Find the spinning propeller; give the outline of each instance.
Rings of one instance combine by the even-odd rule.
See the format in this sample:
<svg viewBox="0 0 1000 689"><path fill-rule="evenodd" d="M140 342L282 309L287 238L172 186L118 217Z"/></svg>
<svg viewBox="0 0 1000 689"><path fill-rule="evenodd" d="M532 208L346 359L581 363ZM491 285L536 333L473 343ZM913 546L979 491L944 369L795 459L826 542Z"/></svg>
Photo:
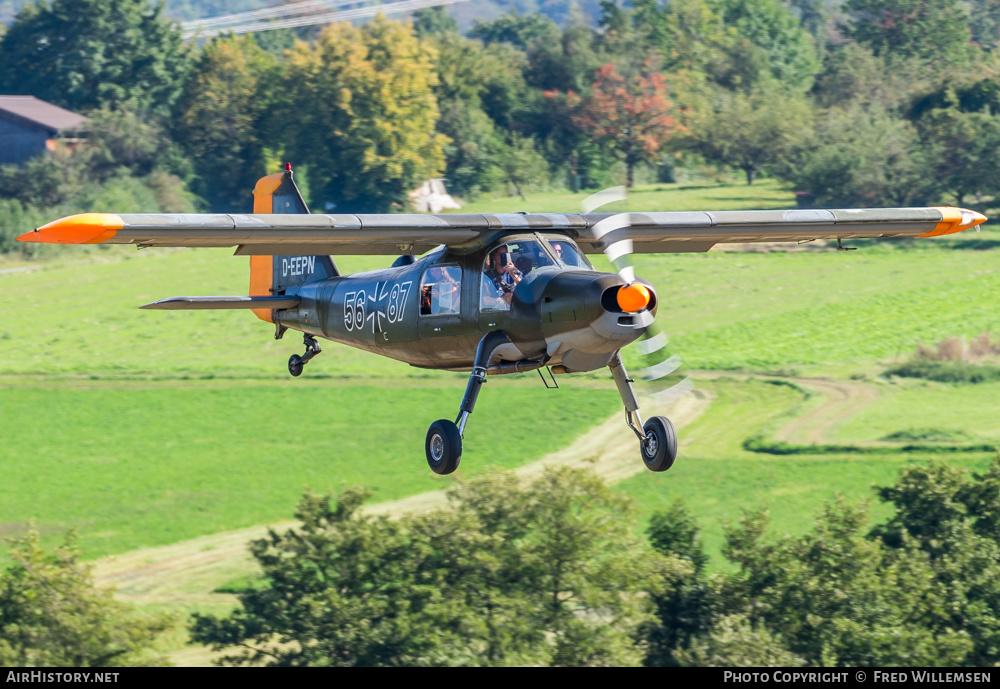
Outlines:
<svg viewBox="0 0 1000 689"><path fill-rule="evenodd" d="M645 359L648 366L639 373L644 380L654 382L657 389L652 397L659 403L664 404L679 398L691 391L694 386L690 378L684 377L675 383L677 376L671 376L683 365L678 355L668 356L668 338L657 326L651 313L645 310L652 300L652 294L645 286L637 282L631 256L633 252L633 242L629 232L632 225L630 213L624 212L602 219L591 228L595 240L604 244L603 252L626 284L617 292L618 305L626 312L637 313L648 321L641 340L636 344L637 350ZM620 186L606 189L589 196L581 202L583 213L590 213L607 204L627 200L626 187Z"/></svg>

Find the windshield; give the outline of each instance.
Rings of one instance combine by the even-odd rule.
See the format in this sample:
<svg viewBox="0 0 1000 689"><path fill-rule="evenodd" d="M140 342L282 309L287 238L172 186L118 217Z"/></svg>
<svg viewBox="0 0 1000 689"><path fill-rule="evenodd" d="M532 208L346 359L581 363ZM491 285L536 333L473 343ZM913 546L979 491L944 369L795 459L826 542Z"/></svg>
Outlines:
<svg viewBox="0 0 1000 689"><path fill-rule="evenodd" d="M485 259L483 269L480 310L508 310L511 302L514 289L528 273L539 268L555 264L540 242L533 240L520 240L503 243L493 248Z"/></svg>
<svg viewBox="0 0 1000 689"><path fill-rule="evenodd" d="M553 237L547 236L546 238L551 246L557 258L565 265L569 267L577 267L586 270L593 270L593 268L574 243L563 237Z"/></svg>

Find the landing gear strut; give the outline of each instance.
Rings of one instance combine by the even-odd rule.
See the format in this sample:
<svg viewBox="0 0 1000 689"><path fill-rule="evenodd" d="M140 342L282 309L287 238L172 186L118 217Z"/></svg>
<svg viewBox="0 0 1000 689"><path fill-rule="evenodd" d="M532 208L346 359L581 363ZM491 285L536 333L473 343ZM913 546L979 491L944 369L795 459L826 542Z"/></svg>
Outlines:
<svg viewBox="0 0 1000 689"><path fill-rule="evenodd" d="M485 335L479 343L473 367L456 422L445 419L435 421L428 430L425 445L425 452L428 465L433 472L441 475L453 473L459 467L462 451L462 439L467 421L474 409L479 392L487 377L487 367L492 356L497 347L510 341L507 335L502 331L494 331Z"/></svg>
<svg viewBox="0 0 1000 689"><path fill-rule="evenodd" d="M310 335L304 334L303 341L307 351L301 356L297 355L293 355L289 358L288 365L289 373L294 377L300 376L303 371L304 365L317 355L323 352L316 339Z"/></svg>
<svg viewBox="0 0 1000 689"><path fill-rule="evenodd" d="M665 471L672 466L676 457L678 445L676 432L670 420L662 416L651 417L644 425L638 411L639 406L632 387L633 380L629 378L621 360L620 353L616 352L609 364L613 376L625 407L627 423L639 439L642 459L648 469L655 472Z"/></svg>

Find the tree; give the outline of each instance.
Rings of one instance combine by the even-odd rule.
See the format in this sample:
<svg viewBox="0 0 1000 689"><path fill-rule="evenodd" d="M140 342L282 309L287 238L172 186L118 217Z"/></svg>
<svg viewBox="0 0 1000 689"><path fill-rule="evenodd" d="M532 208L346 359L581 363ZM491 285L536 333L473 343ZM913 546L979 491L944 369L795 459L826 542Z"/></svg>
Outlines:
<svg viewBox="0 0 1000 689"><path fill-rule="evenodd" d="M671 72L686 71L708 76L720 82L726 79L725 74L732 69L727 52L732 40L732 32L727 30L722 17L717 11L716 4L710 0L677 0L662 4L654 0L638 0L632 3L635 10L631 18L631 31L624 30L625 14L613 3L608 3L607 34L630 35L626 40L634 42L639 38L645 48L656 50L663 59L665 69ZM620 50L605 42L613 54L619 54Z"/></svg>
<svg viewBox="0 0 1000 689"><path fill-rule="evenodd" d="M482 193L499 187L503 181L503 175L498 163L504 149L503 139L490 119L481 109L469 105L463 100L456 99L443 106L437 130L450 139L444 150L447 163L445 172L450 191L463 196L474 198Z"/></svg>
<svg viewBox="0 0 1000 689"><path fill-rule="evenodd" d="M32 95L73 110L87 111L102 107L117 107L127 104L139 110L164 112L179 94L186 69L186 54L178 27L162 18L162 5L151 5L145 0L53 0L51 5L45 2L25 4L7 32L0 39L0 90L9 93Z"/></svg>
<svg viewBox="0 0 1000 689"><path fill-rule="evenodd" d="M366 493L358 488L344 492L333 506L329 497L306 496L296 513L303 527L253 542L250 549L263 568L267 585L241 594L241 608L225 619L196 616L192 638L221 648L241 644L245 650L227 657L225 662L282 665L601 665L636 664L642 656L632 634L647 617L647 600L638 593L645 587L661 592L677 574L691 571L678 561L644 551L629 530L629 501L591 473L562 469L549 471L526 485L506 473L458 484L449 491L450 508L396 522L358 512Z"/></svg>
<svg viewBox="0 0 1000 689"><path fill-rule="evenodd" d="M788 95L780 90L759 89L749 94L723 90L715 91L708 107L699 108L690 116L688 124L689 133L683 138L682 147L700 154L710 161L737 168L743 171L748 185L752 185L759 171L768 166L780 165L791 159L806 142L811 132L812 112L806 100L799 96Z"/></svg>
<svg viewBox="0 0 1000 689"><path fill-rule="evenodd" d="M525 73L525 79L531 85L537 88L580 92L589 84L594 72L600 65L602 61L601 57L594 48L594 33L577 10L571 15L570 22L555 40L537 41L527 49L528 63Z"/></svg>
<svg viewBox="0 0 1000 689"><path fill-rule="evenodd" d="M928 627L959 630L970 638L970 648L963 662L971 666L993 665L1000 660L1000 495L1000 455L983 474L970 475L962 469L942 463L904 467L897 484L879 489L879 498L893 505L896 513L887 523L872 530L872 535L895 552L912 551L915 547L930 560L934 573L934 583L942 592L942 601L922 621Z"/></svg>
<svg viewBox="0 0 1000 689"><path fill-rule="evenodd" d="M442 149L446 139L433 131L440 112L434 95L436 51L430 44L417 39L410 24L387 21L380 15L360 29L344 23L327 26L313 46L300 42L287 58L288 110L284 118L288 139L287 155L308 165L314 199L335 203L339 210L385 211L407 202L407 192L429 177L439 176L444 164Z"/></svg>
<svg viewBox="0 0 1000 689"><path fill-rule="evenodd" d="M842 27L851 39L870 48L876 55L891 54L904 57L915 57L926 63L953 65L969 62L969 45L971 37L965 13L957 0L847 0L844 6L849 21Z"/></svg>
<svg viewBox="0 0 1000 689"><path fill-rule="evenodd" d="M869 47L853 42L848 42L831 50L826 61L824 70L818 79L816 91L817 105L823 108L837 108L844 112L856 105L866 109L874 105L888 111L897 112L908 106L917 94L926 93L934 78L931 70L915 58L891 54L875 55Z"/></svg>
<svg viewBox="0 0 1000 689"><path fill-rule="evenodd" d="M469 32L469 37L481 40L486 44L497 43L508 43L523 50L537 43L558 43L561 33L557 25L549 18L540 14L530 14L522 15L515 10L500 16L491 21L485 22L475 20L472 28Z"/></svg>
<svg viewBox="0 0 1000 689"><path fill-rule="evenodd" d="M677 558L690 566L689 572L676 580L661 592L651 591L650 595L655 607L656 621L643 625L642 634L647 643L647 655L645 661L646 666L674 667L682 664L682 653L691 646L692 640L712 631L712 591L705 577L705 566L708 560L702 546L698 524L682 500L677 498L666 511L653 512L647 532L650 544L661 555Z"/></svg>
<svg viewBox="0 0 1000 689"><path fill-rule="evenodd" d="M770 666L774 665L843 666L992 666L1000 660L1000 455L982 474L972 474L952 464L931 462L904 467L895 484L878 489L879 498L894 507L891 519L869 530L867 508L850 506L839 499L825 506L808 533L798 536L768 536L766 512L747 512L736 527L728 526L723 554L737 569L707 577L692 570L664 593L651 593L657 604L657 623L643 627L651 651L646 663L656 665ZM697 526L679 501L651 521L649 536L656 549L686 559L697 556ZM685 607L686 594L699 588L704 592L700 608ZM704 615L702 626L693 633L689 612L693 609Z"/></svg>
<svg viewBox="0 0 1000 689"><path fill-rule="evenodd" d="M819 70L819 63L810 36L787 6L779 0L721 0L715 4L722 21L738 38L733 41L730 52L734 53L735 61L745 63L753 61L753 51L741 44L745 41L764 54L770 77L784 88L800 93L807 91L812 85L814 76ZM746 91L755 86L757 82L747 82L742 86Z"/></svg>
<svg viewBox="0 0 1000 689"><path fill-rule="evenodd" d="M159 120L146 117L129 108L102 108L92 112L88 118L87 142L73 154L85 166L87 175L90 180L102 182L125 171L131 176L145 178L157 171L175 176L184 182L190 181L193 176L191 164L171 138Z"/></svg>
<svg viewBox="0 0 1000 689"><path fill-rule="evenodd" d="M805 661L784 648L780 637L776 637L762 624L753 625L746 615L722 616L707 634L698 638L691 648L682 648L676 652L681 666L694 667L796 667L805 665Z"/></svg>
<svg viewBox="0 0 1000 689"><path fill-rule="evenodd" d="M970 4L970 15L968 24L971 31L973 41L985 50L994 50L1000 42L1000 0L974 0Z"/></svg>
<svg viewBox="0 0 1000 689"><path fill-rule="evenodd" d="M446 6L437 6L417 10L412 14L414 27L417 36L421 39L434 36L455 35L459 34L459 25Z"/></svg>
<svg viewBox="0 0 1000 689"><path fill-rule="evenodd" d="M63 545L48 554L42 549L38 533L30 530L24 537L14 540L11 555L13 563L0 577L0 665L19 667L110 667L166 664L166 659L152 654L150 648L158 635L173 625L174 621L169 615L142 616L130 607L115 600L111 590L95 588L89 568L80 563L74 536L70 534Z"/></svg>
<svg viewBox="0 0 1000 689"><path fill-rule="evenodd" d="M631 74L620 75L616 66L612 62L598 69L590 93L580 101L572 122L583 132L612 149L624 161L626 168L626 187L634 186L634 169L639 163L652 160L671 136L681 128L672 115L673 107L668 98L665 78L653 68L652 59L647 59L640 69Z"/></svg>
<svg viewBox="0 0 1000 689"><path fill-rule="evenodd" d="M965 662L973 646L968 629L948 624L947 613L952 595L936 577L933 563L911 542L904 542L899 549L889 549L866 535L867 510L846 505L842 500L825 506L812 531L800 537L765 538L767 520L764 513L749 514L727 533L724 555L740 569L718 586L716 608L726 614L744 614L752 626L764 625L788 650L811 666L926 666L957 665Z"/></svg>
<svg viewBox="0 0 1000 689"><path fill-rule="evenodd" d="M532 140L521 136L516 133L511 133L506 139L505 145L497 157L496 163L502 172L505 179L514 189L523 202L527 200L522 188L527 184L545 184L548 179L548 171L546 161L536 150Z"/></svg>
<svg viewBox="0 0 1000 689"><path fill-rule="evenodd" d="M997 159L996 152L1000 146L1000 125L995 116L987 112L964 112L956 108L932 110L919 119L916 124L931 170L930 177L936 181L939 192L951 195L958 206L965 206L970 196L981 208L986 203L1000 203L1000 198L995 202L986 202L985 197L996 198L1000 192L1000 163Z"/></svg>
<svg viewBox="0 0 1000 689"><path fill-rule="evenodd" d="M797 163L788 173L788 177L798 189L810 192L822 207L852 207L904 206L927 203L934 192L935 180L929 178L923 151L920 147L917 132L912 123L894 116L877 104L867 109L855 105L846 110L833 109L816 126L813 141Z"/></svg>
<svg viewBox="0 0 1000 689"><path fill-rule="evenodd" d="M631 13L608 2L602 22L606 30L602 42L611 53L618 56L629 49L655 50L663 57L665 67L670 70L693 70L726 87L748 91L762 82L776 82L788 90L802 93L810 88L819 65L812 39L799 20L781 0L674 0L665 4L654 0L633 0Z"/></svg>
<svg viewBox="0 0 1000 689"><path fill-rule="evenodd" d="M789 0L789 5L797 11L801 24L811 35L820 48L826 39L825 31L828 20L832 10L824 0Z"/></svg>
<svg viewBox="0 0 1000 689"><path fill-rule="evenodd" d="M213 210L225 212L246 211L251 205L250 192L258 178L273 171L266 168L267 148L277 149L280 145L275 129L268 119L274 108L274 96L280 82L280 69L274 56L262 50L251 36L218 38L210 42L200 55L178 105L173 131L191 158L197 160L202 193Z"/></svg>

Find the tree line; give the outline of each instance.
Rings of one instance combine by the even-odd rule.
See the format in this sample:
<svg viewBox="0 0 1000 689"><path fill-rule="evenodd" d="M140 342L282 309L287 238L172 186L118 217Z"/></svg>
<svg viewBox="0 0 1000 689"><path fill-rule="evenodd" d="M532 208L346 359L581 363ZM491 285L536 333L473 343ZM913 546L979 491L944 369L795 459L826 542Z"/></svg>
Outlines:
<svg viewBox="0 0 1000 689"><path fill-rule="evenodd" d="M633 502L586 469L551 469L530 481L501 472L457 483L448 491L449 506L427 514L392 519L364 514L365 488L350 488L337 496L306 494L295 511L300 526L249 543L262 574L244 586L236 610L222 617L195 614L188 624L192 640L220 650L222 664L288 666L538 665L555 666L990 666L1000 660L1000 456L976 474L947 462L905 466L895 484L877 489L877 497L892 508L888 520L870 525L867 507L835 499L821 508L811 529L796 536L770 533L765 511L748 511L727 526L722 554L728 565L710 572L698 524L682 500L651 516L644 538L637 535ZM14 542L12 565L0 575L0 660L4 665L69 667L164 663L154 652L155 639L178 621L166 615L144 616L115 601L109 591L97 590L72 541L48 554L34 532Z"/></svg>
<svg viewBox="0 0 1000 689"><path fill-rule="evenodd" d="M286 160L294 161L311 203L322 211L405 211L408 191L429 177L445 176L452 191L465 198L554 187L583 188L736 172L750 185L761 175L779 177L805 202L821 206L864 206L954 203L988 210L997 195L1000 91L1000 2L993 0L674 0L603 1L597 26L572 12L562 27L543 15L510 13L475 25L464 35L445 8L423 9L404 22L378 18L361 27L338 23L318 30L276 31L185 45L175 24L145 0L43 0L25 5L0 39L0 92L36 96L91 117L88 151L75 155L55 154L0 173L7 224L77 209L246 211L254 181Z"/></svg>

